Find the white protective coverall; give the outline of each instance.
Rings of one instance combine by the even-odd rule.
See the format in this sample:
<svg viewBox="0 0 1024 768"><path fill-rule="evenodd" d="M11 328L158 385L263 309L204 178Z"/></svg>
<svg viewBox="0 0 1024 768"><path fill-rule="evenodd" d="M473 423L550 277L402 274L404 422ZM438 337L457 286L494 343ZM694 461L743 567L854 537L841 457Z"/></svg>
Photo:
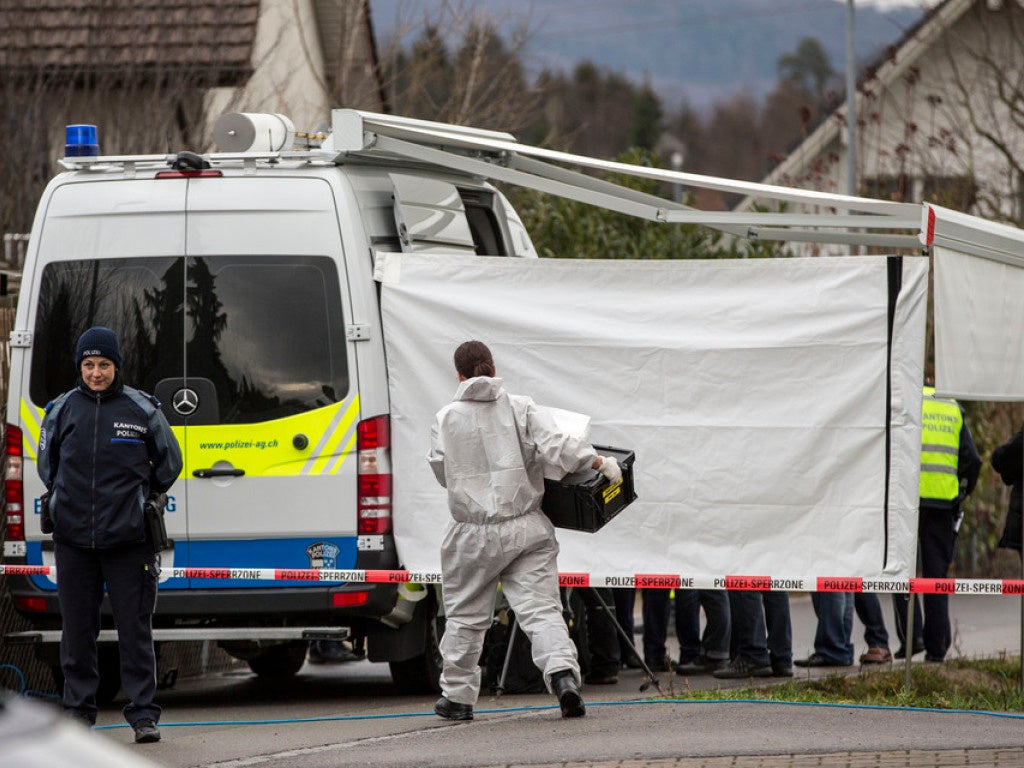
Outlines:
<svg viewBox="0 0 1024 768"><path fill-rule="evenodd" d="M560 467L566 474L591 466L597 455L591 444L560 432L550 414L527 397L508 395L500 378L479 376L461 382L453 401L438 412L432 431L429 462L440 484L447 488L451 519L442 542L441 561L446 628L440 646L444 662L441 683L443 694L452 702L474 705L482 682L479 662L486 631L491 626L498 582L532 645L533 658L551 692L551 674L569 668L580 685L579 663L561 611L556 562L558 547L551 521L541 512L544 464Z"/></svg>

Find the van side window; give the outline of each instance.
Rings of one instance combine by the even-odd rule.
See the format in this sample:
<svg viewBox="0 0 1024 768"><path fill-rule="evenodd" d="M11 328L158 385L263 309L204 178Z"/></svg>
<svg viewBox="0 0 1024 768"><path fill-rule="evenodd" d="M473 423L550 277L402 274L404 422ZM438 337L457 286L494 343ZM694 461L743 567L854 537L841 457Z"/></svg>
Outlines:
<svg viewBox="0 0 1024 768"><path fill-rule="evenodd" d="M493 208L493 198L491 194L473 190L459 189L474 246L477 255L504 256L508 254L499 224Z"/></svg>

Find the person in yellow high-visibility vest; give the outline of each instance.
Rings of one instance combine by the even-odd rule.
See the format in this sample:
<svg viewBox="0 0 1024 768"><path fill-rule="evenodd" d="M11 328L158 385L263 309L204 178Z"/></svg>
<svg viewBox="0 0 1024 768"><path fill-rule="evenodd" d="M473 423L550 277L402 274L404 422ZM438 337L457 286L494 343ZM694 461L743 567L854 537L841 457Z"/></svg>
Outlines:
<svg viewBox="0 0 1024 768"><path fill-rule="evenodd" d="M981 466L981 461L960 405L953 399L936 397L931 381L927 379L923 391L922 416L922 437L918 537L921 575L925 578L945 578L953 561L955 540L960 518L960 503L974 490ZM910 651L912 655L925 651L928 662L942 662L952 642L947 595L925 594L923 615L915 596L913 635ZM901 645L895 654L896 658L905 658L907 651L905 628L908 596L894 593L893 597L897 632Z"/></svg>

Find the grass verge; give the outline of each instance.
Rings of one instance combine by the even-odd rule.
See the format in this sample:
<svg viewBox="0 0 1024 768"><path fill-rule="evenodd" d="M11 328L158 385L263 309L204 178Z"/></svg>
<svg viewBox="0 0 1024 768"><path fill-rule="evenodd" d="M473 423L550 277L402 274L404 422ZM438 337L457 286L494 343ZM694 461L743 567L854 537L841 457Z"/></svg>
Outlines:
<svg viewBox="0 0 1024 768"><path fill-rule="evenodd" d="M815 679L795 679L791 682L762 686L709 690L675 691L672 698L691 700L752 699L770 701L789 701L1011 712L1024 712L1024 701L1021 690L1021 660L1016 657L990 659L952 659L940 664L915 664L912 669L910 690L905 689L904 669L901 664L879 669L866 667L856 674L837 674Z"/></svg>

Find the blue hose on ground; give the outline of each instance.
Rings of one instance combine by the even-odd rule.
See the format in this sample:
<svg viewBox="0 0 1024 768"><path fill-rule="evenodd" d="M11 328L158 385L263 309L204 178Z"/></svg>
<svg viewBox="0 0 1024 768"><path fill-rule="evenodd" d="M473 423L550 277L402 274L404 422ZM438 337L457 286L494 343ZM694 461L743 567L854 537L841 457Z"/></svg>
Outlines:
<svg viewBox="0 0 1024 768"><path fill-rule="evenodd" d="M664 704L726 704L735 703L856 709L891 711L909 711L922 713L956 714L975 715L1024 720L1024 714L1007 713L979 710L924 708L904 706L848 704L780 701L749 699L686 700L681 699L646 699L638 700L587 702L587 708L594 707ZM185 722L161 722L160 727L217 726L240 725L274 725L300 723L393 719L415 717L437 717L433 711L428 712L396 713L369 715L330 716L283 719L208 721ZM559 709L558 704L487 709L474 709L474 714L502 714ZM97 730L130 727L126 724L96 726Z"/></svg>
<svg viewBox="0 0 1024 768"><path fill-rule="evenodd" d="M894 711L906 711L930 713L975 715L1024 720L1024 714L1007 713L979 710L924 708L904 706L781 701L752 699L724 699L702 700L678 699L644 699L638 700L587 702L588 707L620 706L662 704L725 704L734 703ZM160 722L161 727L226 726L231 725L269 725L406 718L411 717L436 717L434 711L407 713L393 713L373 715L326 716L317 717L250 720L197 721L191 722ZM489 709L475 709L474 714L504 714L518 712L558 709L557 704ZM34 691L27 691L25 675L14 665L0 663L0 670L10 669L19 677L21 686L18 693L28 696L59 697ZM96 730L127 728L127 723L114 725L94 726Z"/></svg>
<svg viewBox="0 0 1024 768"><path fill-rule="evenodd" d="M26 697L41 698L60 698L58 695L27 689L27 680L25 675L17 666L10 664L0 664L0 671L9 670L13 672L19 680L20 684L17 693Z"/></svg>

